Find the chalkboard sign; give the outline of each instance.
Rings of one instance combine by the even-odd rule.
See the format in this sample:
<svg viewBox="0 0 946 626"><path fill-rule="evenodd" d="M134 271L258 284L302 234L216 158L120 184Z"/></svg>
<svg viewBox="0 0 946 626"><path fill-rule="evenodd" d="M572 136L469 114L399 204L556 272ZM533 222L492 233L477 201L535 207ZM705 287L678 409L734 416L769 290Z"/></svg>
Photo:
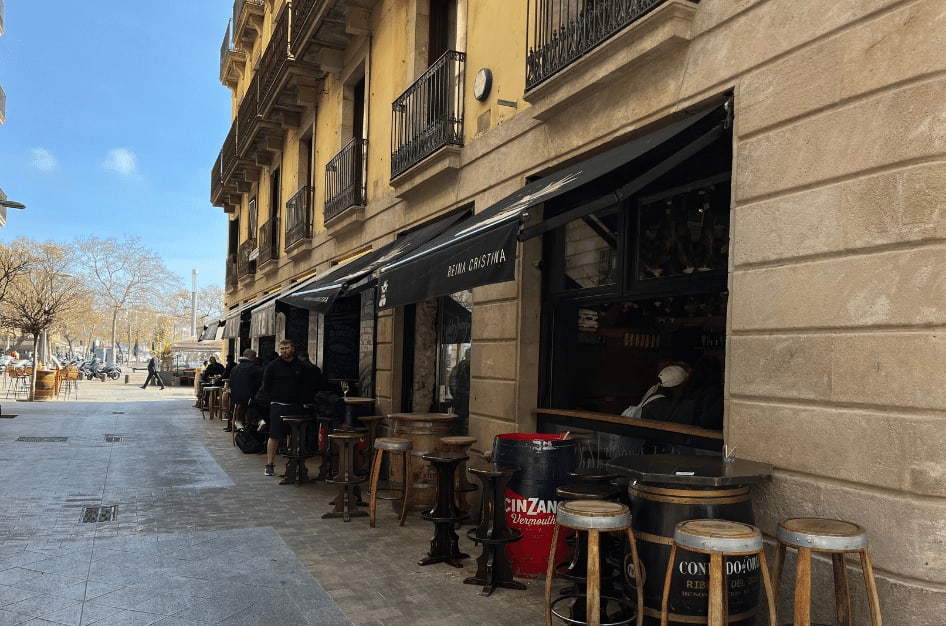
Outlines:
<svg viewBox="0 0 946 626"><path fill-rule="evenodd" d="M471 339L471 326L472 316L471 312L451 297L446 297L441 300L443 304L441 312L442 318L443 337L442 342L446 344L451 344L470 343Z"/></svg>
<svg viewBox="0 0 946 626"><path fill-rule="evenodd" d="M350 380L359 380L359 339L361 299L357 297L337 298L332 307L325 315L325 342L323 360L323 373L327 379Z"/></svg>
<svg viewBox="0 0 946 626"><path fill-rule="evenodd" d="M360 339L359 369L358 392L364 396L374 396L374 382L373 378L375 350L375 289L371 288L361 293L361 311L360 322L361 326Z"/></svg>

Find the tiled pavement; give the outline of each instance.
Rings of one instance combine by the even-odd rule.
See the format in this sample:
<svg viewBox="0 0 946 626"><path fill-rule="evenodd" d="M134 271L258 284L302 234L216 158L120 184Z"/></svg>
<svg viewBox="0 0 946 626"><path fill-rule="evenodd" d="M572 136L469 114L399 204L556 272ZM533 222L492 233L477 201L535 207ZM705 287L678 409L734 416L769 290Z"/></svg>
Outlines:
<svg viewBox="0 0 946 626"><path fill-rule="evenodd" d="M281 626L347 624L415 625L543 624L543 581L527 581L527 591L496 590L489 598L461 580L475 572L478 549L460 532L461 548L472 556L460 570L441 563L420 568L416 563L428 551L433 527L413 513L401 528L389 506L379 506L378 528L370 529L366 517L322 520L335 489L322 483L280 486L277 478L263 476L263 456L241 454L219 422L202 419L189 388L139 389L145 373L137 372L129 382L82 381L78 399L20 402L0 397L4 414L19 414L15 419L0 419L0 624L135 625L277 624ZM103 518L115 507L112 521L82 522L86 510L101 510ZM64 441L20 440L24 438L68 438Z"/></svg>

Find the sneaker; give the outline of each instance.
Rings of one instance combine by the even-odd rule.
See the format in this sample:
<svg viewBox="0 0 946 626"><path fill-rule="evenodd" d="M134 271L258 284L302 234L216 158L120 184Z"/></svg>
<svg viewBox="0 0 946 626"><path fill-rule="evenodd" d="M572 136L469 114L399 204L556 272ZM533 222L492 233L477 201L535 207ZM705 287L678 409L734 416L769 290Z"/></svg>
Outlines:
<svg viewBox="0 0 946 626"><path fill-rule="evenodd" d="M142 389L143 389L147 388L144 386L139 387Z"/></svg>
<svg viewBox="0 0 946 626"><path fill-rule="evenodd" d="M273 464L267 464L265 467L264 474L267 476L273 476L275 475L274 466Z"/></svg>

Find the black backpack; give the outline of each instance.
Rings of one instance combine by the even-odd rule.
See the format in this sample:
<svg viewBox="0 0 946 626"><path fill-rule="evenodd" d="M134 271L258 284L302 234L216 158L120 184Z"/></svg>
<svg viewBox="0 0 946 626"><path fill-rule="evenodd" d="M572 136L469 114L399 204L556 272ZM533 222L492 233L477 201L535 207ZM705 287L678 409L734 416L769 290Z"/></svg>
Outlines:
<svg viewBox="0 0 946 626"><path fill-rule="evenodd" d="M259 454L265 451L265 444L263 439L255 432L240 428L236 433L235 438L236 444L245 454Z"/></svg>

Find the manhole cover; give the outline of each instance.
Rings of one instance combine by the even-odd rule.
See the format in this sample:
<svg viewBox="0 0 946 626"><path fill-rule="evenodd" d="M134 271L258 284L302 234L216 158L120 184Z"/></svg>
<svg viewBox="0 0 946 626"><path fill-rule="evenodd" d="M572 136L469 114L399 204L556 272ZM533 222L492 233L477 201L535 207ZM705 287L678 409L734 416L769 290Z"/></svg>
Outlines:
<svg viewBox="0 0 946 626"><path fill-rule="evenodd" d="M68 437L40 437L26 436L18 437L16 441L21 442L32 442L36 443L41 442L64 442L68 441Z"/></svg>
<svg viewBox="0 0 946 626"><path fill-rule="evenodd" d="M117 435L106 435L105 438L105 442L108 443L115 443L120 442L122 441L122 437Z"/></svg>
<svg viewBox="0 0 946 626"><path fill-rule="evenodd" d="M81 521L84 523L92 523L114 521L117 514L117 505L111 505L113 506L90 507L85 507L83 513Z"/></svg>

